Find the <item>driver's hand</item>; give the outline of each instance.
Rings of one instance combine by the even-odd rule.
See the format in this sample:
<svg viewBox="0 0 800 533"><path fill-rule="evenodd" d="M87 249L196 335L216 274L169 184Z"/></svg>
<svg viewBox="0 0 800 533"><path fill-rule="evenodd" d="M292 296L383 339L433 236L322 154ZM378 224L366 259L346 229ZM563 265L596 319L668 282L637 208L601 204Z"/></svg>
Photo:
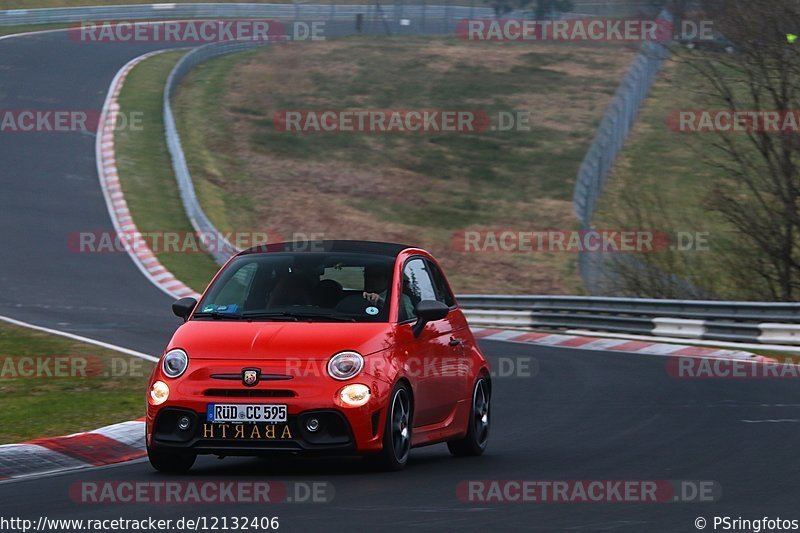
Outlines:
<svg viewBox="0 0 800 533"><path fill-rule="evenodd" d="M378 293L363 292L362 297L374 305L378 305L382 304L382 300Z"/></svg>

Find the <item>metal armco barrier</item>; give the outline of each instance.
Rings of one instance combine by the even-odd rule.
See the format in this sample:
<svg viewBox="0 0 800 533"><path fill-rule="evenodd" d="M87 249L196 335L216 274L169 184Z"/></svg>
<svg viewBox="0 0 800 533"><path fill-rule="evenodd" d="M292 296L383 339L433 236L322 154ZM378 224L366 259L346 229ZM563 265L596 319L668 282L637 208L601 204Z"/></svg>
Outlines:
<svg viewBox="0 0 800 533"><path fill-rule="evenodd" d="M163 94L163 114L166 141L184 208L193 227L198 233L206 235L217 235L217 244L212 252L216 262L222 264L238 252L237 248L227 241L212 223L200 206L182 147L171 106L171 98L181 80L198 64L226 54L244 51L267 44L263 42L224 42L205 45L190 51L176 64L169 76Z"/></svg>
<svg viewBox="0 0 800 533"><path fill-rule="evenodd" d="M763 302L740 302L579 297L478 295L461 295L457 300L473 326L530 329L575 329L679 338L769 344L800 345L800 304Z"/></svg>

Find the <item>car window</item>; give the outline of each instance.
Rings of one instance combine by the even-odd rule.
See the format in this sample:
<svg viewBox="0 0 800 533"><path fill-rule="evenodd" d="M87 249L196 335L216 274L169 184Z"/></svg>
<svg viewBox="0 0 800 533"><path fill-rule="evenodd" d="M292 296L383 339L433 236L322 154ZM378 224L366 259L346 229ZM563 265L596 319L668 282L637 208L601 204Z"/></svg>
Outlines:
<svg viewBox="0 0 800 533"><path fill-rule="evenodd" d="M427 262L420 258L415 258L408 261L405 266L403 272L403 288L401 296L399 320L402 322L416 317L415 307L421 300L436 300L436 292L430 274Z"/></svg>
<svg viewBox="0 0 800 533"><path fill-rule="evenodd" d="M395 258L369 254L345 253L306 253L272 253L243 255L232 261L214 282L199 305L195 318L204 319L251 319L272 320L304 319L367 322L388 322L389 307L386 303L391 301L390 281Z"/></svg>
<svg viewBox="0 0 800 533"><path fill-rule="evenodd" d="M437 298L436 299L449 307L453 307L455 303L455 299L447 284L446 280L442 271L433 262L427 262L436 291Z"/></svg>
<svg viewBox="0 0 800 533"><path fill-rule="evenodd" d="M365 276L365 271L364 267L355 267L349 266L336 265L325 268L320 280L332 280L342 285L343 289L362 291L364 290Z"/></svg>

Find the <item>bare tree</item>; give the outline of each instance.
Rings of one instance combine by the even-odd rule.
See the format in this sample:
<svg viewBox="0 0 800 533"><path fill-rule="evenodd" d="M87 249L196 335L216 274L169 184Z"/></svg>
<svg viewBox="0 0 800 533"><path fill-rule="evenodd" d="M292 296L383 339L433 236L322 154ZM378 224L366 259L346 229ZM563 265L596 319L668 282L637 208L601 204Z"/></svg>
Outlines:
<svg viewBox="0 0 800 533"><path fill-rule="evenodd" d="M800 2L796 0L751 0L744 2L725 0L704 0L703 15L713 22L717 40L723 35L734 44L735 53L681 53L678 57L707 82L708 90L702 95L708 104L731 113L755 112L745 130L737 133L718 132L712 153L707 154L707 162L717 168L719 176L713 184L707 207L717 212L736 230L738 237L725 252L725 262L740 283L742 292L750 297L792 301L800 297L800 209L798 205L800 198L800 132L795 128L776 131L761 124L765 112L775 112L780 117L796 117L800 106L800 44L791 43L786 35L798 33L800 26Z"/></svg>
<svg viewBox="0 0 800 533"><path fill-rule="evenodd" d="M724 293L725 289L715 275L719 268L718 262L706 245L698 246L696 242L688 246L682 246L686 228L700 227L702 221L686 219L686 213L680 213L670 206L652 181L634 172L618 176L620 183L609 193L614 210L608 210L603 217L612 227L640 231L651 231L655 244L649 249L642 249L634 253L601 253L582 258L583 261L602 262L601 268L589 269L602 275L603 279L597 280L595 290L603 294L643 298L675 298L680 299L707 298Z"/></svg>
<svg viewBox="0 0 800 533"><path fill-rule="evenodd" d="M610 268L621 292L645 296L666 297L701 288L719 297L767 300L796 301L800 298L800 129L795 125L800 123L800 43L792 36L800 33L800 0L703 0L695 2L673 0L669 6L684 17L711 21L714 32L711 39L693 52L674 44L673 60L679 63L677 72L690 73L680 88L692 97L686 108L704 107L711 116L723 110L728 117L739 116L745 126L737 132L714 130L714 142L689 136L686 142L695 143L697 165L708 165L714 177L702 202L710 214L720 217L730 231L714 234L714 252L705 256L666 254L612 262ZM646 188L646 181L626 183L618 203L623 208L625 225L651 222L668 231L674 227L667 207ZM787 128L766 127L763 119L768 115L789 120ZM708 257L713 257L713 268L709 268ZM676 283L676 275L687 283Z"/></svg>

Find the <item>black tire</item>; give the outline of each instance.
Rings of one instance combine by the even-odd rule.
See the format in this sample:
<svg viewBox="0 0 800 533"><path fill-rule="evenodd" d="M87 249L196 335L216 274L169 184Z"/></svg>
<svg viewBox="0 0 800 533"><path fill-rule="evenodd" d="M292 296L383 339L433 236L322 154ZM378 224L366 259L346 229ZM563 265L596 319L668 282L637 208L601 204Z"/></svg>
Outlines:
<svg viewBox="0 0 800 533"><path fill-rule="evenodd" d="M367 459L376 467L382 470L393 471L400 471L406 466L411 447L412 427L412 410L411 395L407 386L402 383L398 383L393 390L388 403L386 421L383 434L383 449L379 454L368 456Z"/></svg>
<svg viewBox="0 0 800 533"><path fill-rule="evenodd" d="M196 454L189 452L180 452L159 450L148 447L147 450L149 460L152 467L159 472L175 474L183 474L188 472L192 467L196 459Z"/></svg>
<svg viewBox="0 0 800 533"><path fill-rule="evenodd" d="M467 456L478 456L484 453L488 443L490 426L490 412L491 388L487 378L481 377L476 382L473 392L467 433L463 438L449 441L446 443L451 454L458 457Z"/></svg>

